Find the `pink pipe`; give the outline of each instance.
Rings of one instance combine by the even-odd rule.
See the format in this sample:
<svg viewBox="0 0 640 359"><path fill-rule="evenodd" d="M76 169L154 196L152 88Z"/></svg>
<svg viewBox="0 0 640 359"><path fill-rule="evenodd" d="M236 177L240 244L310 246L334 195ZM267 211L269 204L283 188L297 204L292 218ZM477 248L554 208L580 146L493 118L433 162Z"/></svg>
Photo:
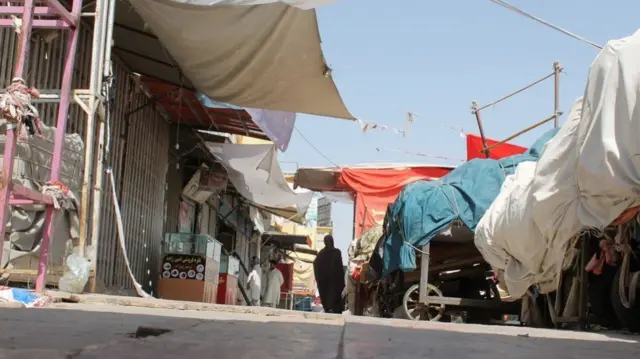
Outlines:
<svg viewBox="0 0 640 359"><path fill-rule="evenodd" d="M60 96L60 100L57 121L52 162L51 181L57 181L60 176L64 139L66 129L69 106L74 64L75 60L79 33L78 29L72 29L68 41L63 73ZM36 293L40 293L45 289L46 283L47 265L50 244L54 230L53 225L54 210L53 206L47 206L45 220L38 271L35 288ZM79 17L82 6L82 0L73 0L72 13L75 17Z"/></svg>
<svg viewBox="0 0 640 359"><path fill-rule="evenodd" d="M10 194L16 144L17 139L15 129L11 126L7 126L5 139L3 163L2 170L0 176L0 233L2 240L0 243L0 260L2 257L6 223L8 219L9 205L8 207ZM32 25L32 20L35 7L33 0L25 0L22 16L23 20L19 39L17 55L14 71L14 77L23 77L25 65L29 54L29 48Z"/></svg>
<svg viewBox="0 0 640 359"><path fill-rule="evenodd" d="M62 20L34 20L32 24L34 27L39 28L56 29L60 29L69 28L68 24ZM0 19L0 27L13 27L13 21L10 19Z"/></svg>

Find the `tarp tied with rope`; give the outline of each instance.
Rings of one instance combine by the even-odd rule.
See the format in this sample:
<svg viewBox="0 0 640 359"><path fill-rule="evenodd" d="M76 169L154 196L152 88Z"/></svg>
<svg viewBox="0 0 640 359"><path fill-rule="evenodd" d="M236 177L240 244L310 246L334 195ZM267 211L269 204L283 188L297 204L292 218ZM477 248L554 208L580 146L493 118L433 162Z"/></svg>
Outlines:
<svg viewBox="0 0 640 359"><path fill-rule="evenodd" d="M340 97L322 53L316 13L312 8L331 1L257 1L241 0L185 2L174 0L130 0L131 4L162 43L196 89L215 100L243 107L309 114L354 120Z"/></svg>
<svg viewBox="0 0 640 359"><path fill-rule="evenodd" d="M383 260L384 264L383 275L387 275L398 269L408 272L416 269L415 248L420 248L428 243L438 234L450 227L453 221L458 219L473 232L481 218L499 193L506 176L514 173L518 165L525 161L536 161L539 157L543 147L556 133L556 128L546 133L525 153L504 158L500 160L484 159L477 159L464 163L439 180L413 182L404 188L394 203L390 205L387 215L387 227L385 231Z"/></svg>

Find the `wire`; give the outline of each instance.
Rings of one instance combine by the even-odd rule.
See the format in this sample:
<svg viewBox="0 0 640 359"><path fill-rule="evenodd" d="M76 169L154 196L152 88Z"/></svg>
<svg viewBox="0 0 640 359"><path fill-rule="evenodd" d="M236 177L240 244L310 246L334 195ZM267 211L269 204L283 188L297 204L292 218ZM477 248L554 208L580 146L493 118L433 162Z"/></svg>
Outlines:
<svg viewBox="0 0 640 359"><path fill-rule="evenodd" d="M603 47L585 38L550 23L540 18L526 12L516 7L501 0L488 0L496 4L506 8L519 14L553 29L573 38L579 40L596 48L601 49Z"/></svg>
<svg viewBox="0 0 640 359"><path fill-rule="evenodd" d="M294 128L296 131L310 147L311 147L320 155L329 162L336 167L342 167L338 165L333 161L325 155L315 146L304 136L304 134L294 126Z"/></svg>

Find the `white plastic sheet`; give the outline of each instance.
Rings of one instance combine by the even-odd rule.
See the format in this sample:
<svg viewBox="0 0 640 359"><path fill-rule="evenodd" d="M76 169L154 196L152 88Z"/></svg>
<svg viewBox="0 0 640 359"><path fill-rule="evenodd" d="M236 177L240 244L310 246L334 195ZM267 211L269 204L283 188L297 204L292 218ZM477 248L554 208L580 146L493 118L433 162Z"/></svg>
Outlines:
<svg viewBox="0 0 640 359"><path fill-rule="evenodd" d="M499 196L482 218L476 232L476 244L487 260L494 267L504 269L507 287L511 296L521 296L529 285L539 285L542 292L555 290L559 273L566 259L572 240L580 231L591 228L603 229L626 209L640 204L640 106L637 101L640 87L640 30L632 36L608 42L591 66L583 99L577 101L559 133L548 143L536 165L522 164L515 176L505 183Z"/></svg>

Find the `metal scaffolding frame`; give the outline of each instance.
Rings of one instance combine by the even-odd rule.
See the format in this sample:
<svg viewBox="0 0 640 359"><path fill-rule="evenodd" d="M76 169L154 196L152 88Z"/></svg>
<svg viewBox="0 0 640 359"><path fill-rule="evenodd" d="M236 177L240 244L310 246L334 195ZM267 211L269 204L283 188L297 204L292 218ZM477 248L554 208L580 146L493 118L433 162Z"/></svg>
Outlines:
<svg viewBox="0 0 640 359"><path fill-rule="evenodd" d="M472 102L471 113L475 116L481 138L483 145L482 154L489 158L491 149L514 139L552 120L554 121L554 127L559 127L559 117L563 114L559 109L559 88L560 74L563 70L559 62L555 61L553 64L553 72L532 83L488 104L481 106L475 101ZM481 111L497 104L531 88L552 77L554 78L554 114L540 121L490 146L488 146L480 114Z"/></svg>
<svg viewBox="0 0 640 359"><path fill-rule="evenodd" d="M59 102L50 178L50 182L58 181L61 173L62 154L70 104L74 101L87 113L87 124L85 138L85 157L80 214L80 236L78 244L80 251L83 255L88 238L92 238L92 245L97 245L100 216L100 201L102 194L103 171L102 162L105 134L105 122L102 89L111 72L111 54L113 26L116 0L95 0L95 13L82 13L83 0L69 0L68 6L57 0L23 0L21 6L0 5L0 27L15 28L18 36L18 50L16 56L13 78L23 78L28 61L32 30L37 28L63 30L69 33L64 56L63 71L60 89L44 89L39 100L34 102ZM36 293L45 290L48 263L49 249L54 231L54 223L53 218L56 214L52 197L11 182L17 142L17 124L7 123L5 147L0 182L0 233L5 233L5 227L9 214L9 207L13 205L42 204L46 205L46 210L35 289ZM81 20L83 16L94 17L90 80L89 89L72 89L72 80L77 50L80 26L88 23ZM89 210L92 196L94 200L91 221L89 223ZM95 136L96 119L98 119L98 137ZM94 155L98 159L94 176ZM92 264L92 276L95 275L95 260ZM4 245L0 245L1 258ZM90 232L87 223L93 224Z"/></svg>

